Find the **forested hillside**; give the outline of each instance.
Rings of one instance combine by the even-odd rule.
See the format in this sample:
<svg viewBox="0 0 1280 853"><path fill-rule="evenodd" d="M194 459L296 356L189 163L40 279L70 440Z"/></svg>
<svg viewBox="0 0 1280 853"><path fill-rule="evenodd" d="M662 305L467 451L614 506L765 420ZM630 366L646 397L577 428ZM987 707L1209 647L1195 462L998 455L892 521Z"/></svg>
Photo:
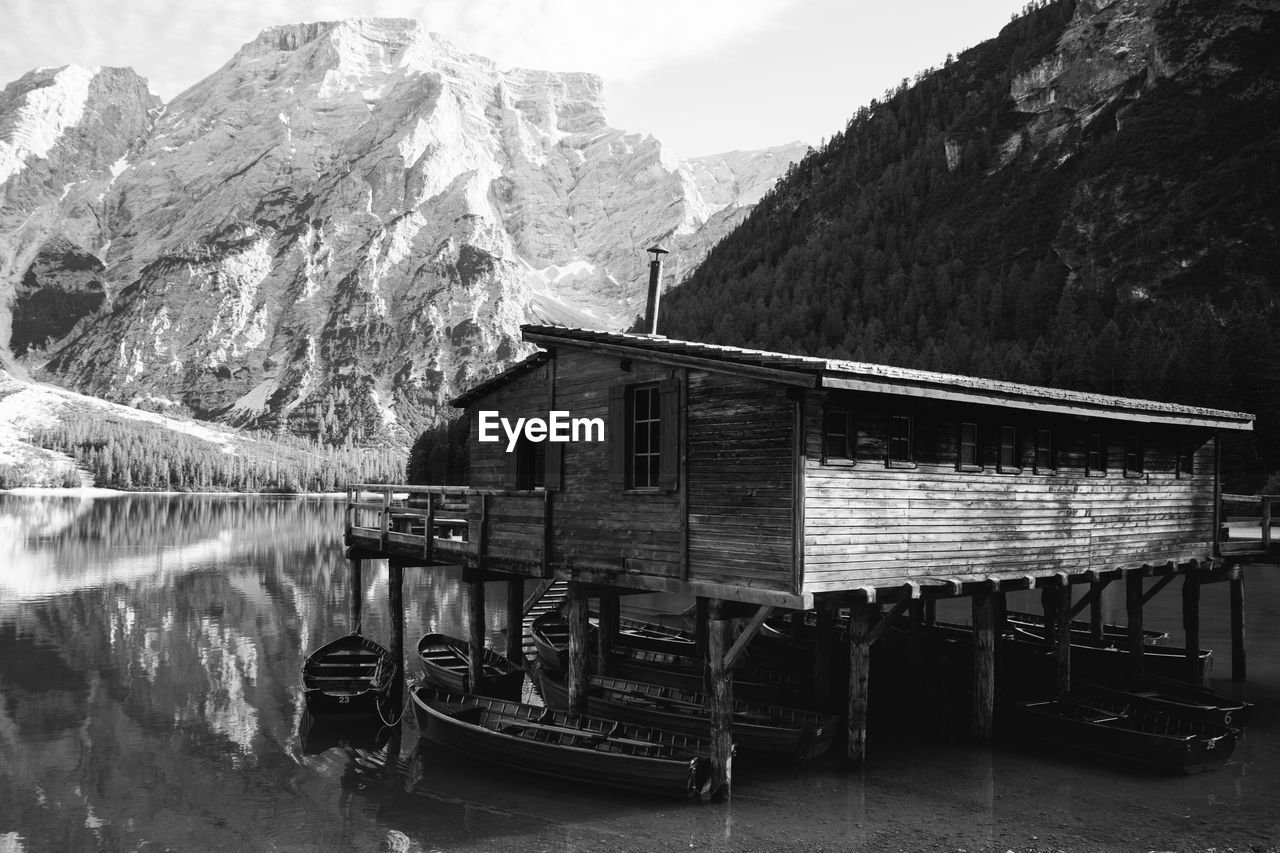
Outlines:
<svg viewBox="0 0 1280 853"><path fill-rule="evenodd" d="M1280 463L1280 87L1280 17L1275 4L1243 0L1113 0L1060 0L1030 10L998 35L857 111L847 127L801 161L665 303L659 331L671 337L855 359L1249 411L1258 414L1256 437L1228 447L1229 488L1255 490Z"/></svg>

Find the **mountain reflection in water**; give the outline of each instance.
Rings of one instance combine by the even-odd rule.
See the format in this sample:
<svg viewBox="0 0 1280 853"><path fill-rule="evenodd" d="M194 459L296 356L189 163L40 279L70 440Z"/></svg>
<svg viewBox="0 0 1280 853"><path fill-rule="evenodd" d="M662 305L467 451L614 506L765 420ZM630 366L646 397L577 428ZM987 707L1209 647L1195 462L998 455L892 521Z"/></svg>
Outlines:
<svg viewBox="0 0 1280 853"><path fill-rule="evenodd" d="M1265 703L1229 766L1217 773L1177 780L1016 747L983 748L939 734L873 733L871 761L865 772L848 774L831 761L764 769L739 762L731 803L705 807L636 798L587 786L555 784L481 766L419 740L412 718L397 728L348 736L313 730L303 712L298 668L307 651L349 630L350 577L341 542L343 504L329 499L256 496L19 496L0 493L0 851L307 849L334 850L723 849L727 850L878 849L890 844L916 849L1179 849L1276 844L1280 834L1270 801L1280 781L1276 704L1280 691L1276 610L1280 584L1261 566L1249 575L1251 697ZM465 587L456 568L405 571L405 646L427 631L465 634ZM362 574L363 631L384 644L388 637L386 564L374 562ZM1204 589L1205 643L1220 649L1215 675L1227 674L1225 585ZM486 628L493 648L505 649L505 584L489 585ZM1154 599L1147 623L1177 631L1179 596Z"/></svg>

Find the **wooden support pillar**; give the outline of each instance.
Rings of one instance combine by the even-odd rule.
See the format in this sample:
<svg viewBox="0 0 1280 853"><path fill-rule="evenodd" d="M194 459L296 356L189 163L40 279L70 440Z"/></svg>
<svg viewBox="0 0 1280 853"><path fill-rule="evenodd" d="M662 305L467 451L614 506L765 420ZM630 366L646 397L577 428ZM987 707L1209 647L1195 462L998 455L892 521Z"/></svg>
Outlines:
<svg viewBox="0 0 1280 853"><path fill-rule="evenodd" d="M1058 618L1057 595L1057 590L1055 586L1046 585L1041 587L1041 599L1042 617L1045 628L1045 641L1051 648L1056 646L1057 622Z"/></svg>
<svg viewBox="0 0 1280 853"><path fill-rule="evenodd" d="M1230 623L1232 670L1232 681L1245 681L1247 677L1245 639L1244 600L1244 580L1242 567L1238 565L1230 570L1229 581L1230 603Z"/></svg>
<svg viewBox="0 0 1280 853"><path fill-rule="evenodd" d="M571 585L567 614L567 620L569 624L569 655L568 668L569 710L575 713L585 713L589 683L588 662L589 653L588 644L588 612L587 599Z"/></svg>
<svg viewBox="0 0 1280 853"><path fill-rule="evenodd" d="M924 599L924 625L928 628L932 629L936 622L936 599L930 597Z"/></svg>
<svg viewBox="0 0 1280 853"><path fill-rule="evenodd" d="M1143 674L1144 669L1143 654L1144 648L1143 625L1143 574L1138 571L1130 571L1126 576L1126 603L1128 630L1129 672L1132 679L1139 679Z"/></svg>
<svg viewBox="0 0 1280 853"><path fill-rule="evenodd" d="M733 707L733 693L732 670L725 666L725 655L730 628L729 621L723 617L722 602L716 598L707 602L705 666L710 687L710 734L711 768L710 797L713 801L723 800L729 797L731 789L733 746L732 739Z"/></svg>
<svg viewBox="0 0 1280 853"><path fill-rule="evenodd" d="M1089 614L1090 634L1093 639L1101 641L1103 634L1102 599L1103 590L1108 583L1100 581L1090 582L1090 593Z"/></svg>
<svg viewBox="0 0 1280 853"><path fill-rule="evenodd" d="M913 691L918 693L920 687L924 682L924 665L925 643L923 622L924 618L924 602L918 598L910 602L910 616L908 630L908 675Z"/></svg>
<svg viewBox="0 0 1280 853"><path fill-rule="evenodd" d="M1052 597L1055 610L1053 639L1054 643L1056 670L1055 687L1059 695L1065 693L1071 689L1071 664L1070 657L1071 635L1070 627L1071 623L1071 586L1064 580L1056 586L1051 588L1053 593Z"/></svg>
<svg viewBox="0 0 1280 853"><path fill-rule="evenodd" d="M834 640L833 611L826 607L819 607L815 612L816 629L813 641L813 680L817 707L828 711L833 705L831 667Z"/></svg>
<svg viewBox="0 0 1280 853"><path fill-rule="evenodd" d="M483 580L477 579L469 582L468 609L468 636L469 650L468 683L473 687L481 683L482 673L483 650L485 646L486 625L485 620L485 586Z"/></svg>
<svg viewBox="0 0 1280 853"><path fill-rule="evenodd" d="M870 636L873 614L873 606L863 599L854 599L850 606L850 619L849 623L850 647L848 696L848 763L851 768L860 768L865 764L867 727L870 660Z"/></svg>
<svg viewBox="0 0 1280 853"><path fill-rule="evenodd" d="M349 575L351 599L350 604L350 620L351 632L355 634L362 634L362 596L363 592L362 579L362 559L357 556L349 556Z"/></svg>
<svg viewBox="0 0 1280 853"><path fill-rule="evenodd" d="M393 676L391 692L391 718L404 706L404 639L403 564L395 560L390 560L388 566L388 581L390 636L389 651L395 663L396 670Z"/></svg>
<svg viewBox="0 0 1280 853"><path fill-rule="evenodd" d="M974 638L973 667L973 703L971 717L972 734L981 741L992 737L994 722L996 631L995 605L992 592L980 591L972 595L972 623Z"/></svg>
<svg viewBox="0 0 1280 853"><path fill-rule="evenodd" d="M597 653L597 660L600 673L606 675L613 674L613 651L619 630L620 616L620 598L616 595L604 595L599 600L599 623L597 635L598 644Z"/></svg>
<svg viewBox="0 0 1280 853"><path fill-rule="evenodd" d="M797 610L791 613L789 619L790 634L793 639L801 639L804 635L805 622L806 612Z"/></svg>
<svg viewBox="0 0 1280 853"><path fill-rule="evenodd" d="M708 625L709 599L702 597L695 597L695 652L698 658L705 663L708 658ZM704 664L703 680L705 693L709 694L711 690L707 669Z"/></svg>
<svg viewBox="0 0 1280 853"><path fill-rule="evenodd" d="M523 652L523 615L524 578L514 576L507 579L507 605L506 609L507 631L507 644L506 655L507 659L522 666L524 665Z"/></svg>
<svg viewBox="0 0 1280 853"><path fill-rule="evenodd" d="M1204 676L1201 670L1199 657L1200 647L1200 577L1196 571L1186 571L1182 589L1182 613L1186 650L1186 680L1196 684L1202 683Z"/></svg>

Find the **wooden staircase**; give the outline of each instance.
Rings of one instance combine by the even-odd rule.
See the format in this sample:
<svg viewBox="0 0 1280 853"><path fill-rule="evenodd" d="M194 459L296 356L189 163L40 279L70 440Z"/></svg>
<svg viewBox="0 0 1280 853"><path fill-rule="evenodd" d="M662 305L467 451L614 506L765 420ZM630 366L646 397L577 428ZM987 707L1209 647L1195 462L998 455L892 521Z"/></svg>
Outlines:
<svg viewBox="0 0 1280 853"><path fill-rule="evenodd" d="M568 581L562 577L542 582L525 601L522 624L522 650L526 660L531 666L537 655L533 641L531 627L534 619L543 614L561 608L568 599Z"/></svg>

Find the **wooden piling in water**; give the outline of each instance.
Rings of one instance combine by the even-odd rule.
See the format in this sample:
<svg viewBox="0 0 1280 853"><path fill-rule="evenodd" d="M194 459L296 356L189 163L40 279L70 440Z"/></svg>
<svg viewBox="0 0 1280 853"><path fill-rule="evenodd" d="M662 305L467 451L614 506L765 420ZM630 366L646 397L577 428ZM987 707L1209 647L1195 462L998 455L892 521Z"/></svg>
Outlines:
<svg viewBox="0 0 1280 853"><path fill-rule="evenodd" d="M523 609L524 581L522 577L514 576L507 579L507 604L506 611L507 633L507 643L506 656L508 660L523 666Z"/></svg>
<svg viewBox="0 0 1280 853"><path fill-rule="evenodd" d="M1144 673L1143 599L1144 595L1143 582L1143 572L1135 570L1126 573L1126 604L1128 627L1129 673L1136 682Z"/></svg>
<svg viewBox="0 0 1280 853"><path fill-rule="evenodd" d="M1232 659L1232 681L1245 681L1247 677L1245 642L1244 598L1244 585L1243 568L1238 565L1232 567L1229 576L1231 653Z"/></svg>
<svg viewBox="0 0 1280 853"><path fill-rule="evenodd" d="M1054 644L1056 671L1055 687L1059 694L1066 693L1071 687L1071 588L1064 577L1060 583L1047 589L1052 592L1051 599L1054 611L1053 632L1052 636Z"/></svg>
<svg viewBox="0 0 1280 853"><path fill-rule="evenodd" d="M1099 581L1090 582L1089 620L1091 637L1096 640L1101 641L1103 636L1102 595L1107 582Z"/></svg>
<svg viewBox="0 0 1280 853"><path fill-rule="evenodd" d="M481 683L482 675L483 650L485 646L485 588L483 579L476 579L469 582L468 609L468 627L469 661L468 669L470 684L477 685Z"/></svg>
<svg viewBox="0 0 1280 853"><path fill-rule="evenodd" d="M349 579L351 592L350 611L350 627L351 633L362 634L362 560L359 556L355 556L353 551L348 550L349 568Z"/></svg>
<svg viewBox="0 0 1280 853"><path fill-rule="evenodd" d="M729 620L725 619L722 602L712 598L707 605L707 634L705 666L710 684L711 722L710 733L711 769L710 798L714 801L727 799L731 792L733 747L732 736L733 710L733 694L732 671L725 666L725 656L729 631Z"/></svg>
<svg viewBox="0 0 1280 853"><path fill-rule="evenodd" d="M616 595L602 595L599 600L599 622L597 634L597 660L601 674L610 675L613 671L613 651L619 630L620 616L620 598Z"/></svg>
<svg viewBox="0 0 1280 853"><path fill-rule="evenodd" d="M826 607L818 607L815 613L815 633L813 641L813 673L816 707L826 710L833 706L831 683L831 668L833 629L833 611Z"/></svg>
<svg viewBox="0 0 1280 853"><path fill-rule="evenodd" d="M569 601L566 615L569 627L568 687L569 693L569 709L575 713L585 713L586 709L589 681L588 674L588 615L587 598L582 595L575 585L571 584Z"/></svg>
<svg viewBox="0 0 1280 853"><path fill-rule="evenodd" d="M1182 615L1185 638L1186 652L1187 680L1193 683L1200 683L1204 677L1201 671L1199 658L1200 644L1200 577L1196 571L1190 570L1185 573L1182 590Z"/></svg>
<svg viewBox="0 0 1280 853"><path fill-rule="evenodd" d="M388 595L390 630L389 651L395 663L396 670L393 676L391 692L391 705L393 709L402 708L404 703L405 657L404 628L403 580L404 565L396 560L390 560L388 566Z"/></svg>
<svg viewBox="0 0 1280 853"><path fill-rule="evenodd" d="M974 638L973 661L973 701L971 717L972 734L981 741L992 737L994 716L996 629L996 611L993 593L985 590L973 594L971 599L972 615L972 627Z"/></svg>
<svg viewBox="0 0 1280 853"><path fill-rule="evenodd" d="M848 696L848 746L847 753L849 768L863 767L866 759L866 747L870 657L870 636L873 607L865 599L855 598L850 605L850 650Z"/></svg>

